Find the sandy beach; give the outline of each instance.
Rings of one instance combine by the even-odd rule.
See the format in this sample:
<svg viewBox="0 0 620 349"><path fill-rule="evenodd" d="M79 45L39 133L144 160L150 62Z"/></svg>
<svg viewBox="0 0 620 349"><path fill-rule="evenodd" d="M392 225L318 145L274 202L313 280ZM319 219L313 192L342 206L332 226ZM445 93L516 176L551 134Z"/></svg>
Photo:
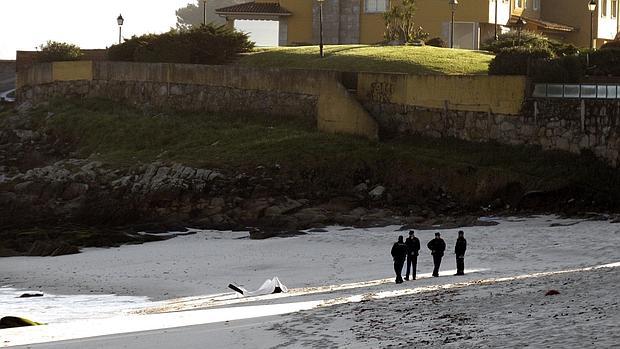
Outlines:
<svg viewBox="0 0 620 349"><path fill-rule="evenodd" d="M620 319L616 286L620 277L617 265L607 264L620 262L620 253L615 245L620 241L620 225L604 221L562 220L552 217L498 219L499 226L464 228L468 246L465 277L453 277L455 267L454 254L446 253L440 278L431 278L432 260L424 247L418 262L419 280L394 285L389 250L399 233L396 227L357 229L330 227L327 232L314 232L291 238L249 241L245 232L203 231L161 242L107 249L89 249L80 254L53 258L31 257L2 258L0 265L1 284L20 290L38 291L48 294L84 295L113 294L134 297L118 311L117 316L143 319L143 327L128 325L124 334L103 330L95 334L109 337L77 339L80 335L58 335L52 339L74 341L55 343L33 328L2 330L3 345L49 342L36 347L115 347L163 347L179 336L180 347L192 348L199 343L210 343L211 347L231 346L246 347L401 347L411 345L418 347L529 347L612 347L618 340L617 324ZM278 276L292 291L287 294L241 298L225 287L230 281L250 289L255 288L271 276ZM38 316L57 328L70 324L76 330L85 313L72 320L66 313L60 324L55 324L54 315L31 307L31 314L11 314L29 317ZM454 247L457 229L441 231L450 252ZM417 233L423 247L436 231L421 231ZM106 325L108 314L98 317L94 307L92 316ZM555 296L544 296L550 288L561 292ZM15 301L0 298L5 305ZM605 268L587 269L606 264Z"/></svg>

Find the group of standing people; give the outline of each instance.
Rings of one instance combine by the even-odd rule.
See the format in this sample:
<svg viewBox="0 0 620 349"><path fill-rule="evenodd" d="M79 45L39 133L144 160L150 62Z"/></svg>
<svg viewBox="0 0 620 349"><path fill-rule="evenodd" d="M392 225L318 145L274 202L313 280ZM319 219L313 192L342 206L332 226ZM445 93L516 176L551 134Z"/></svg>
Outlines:
<svg viewBox="0 0 620 349"><path fill-rule="evenodd" d="M415 232L411 230L407 239L403 242L403 236L399 236L398 240L393 246L391 252L394 262L394 268L396 275L396 284L403 283L402 271L405 261L407 265L406 274L404 280L410 280L410 274L412 281L416 279L417 260L420 249L420 240L415 236ZM427 246L432 253L434 266L432 277L438 277L441 263L446 247L446 243L441 237L440 233L435 233L435 238L428 242ZM464 257L467 246L463 231L459 231L457 240L455 245L455 249L457 272L455 275L464 275Z"/></svg>

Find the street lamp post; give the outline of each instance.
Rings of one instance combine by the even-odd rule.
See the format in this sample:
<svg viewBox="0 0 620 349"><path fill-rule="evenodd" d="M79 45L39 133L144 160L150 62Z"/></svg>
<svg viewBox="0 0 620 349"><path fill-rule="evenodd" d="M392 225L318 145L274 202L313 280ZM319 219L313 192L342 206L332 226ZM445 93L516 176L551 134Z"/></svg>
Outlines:
<svg viewBox="0 0 620 349"><path fill-rule="evenodd" d="M594 36L593 38L594 25L593 23L594 13L596 10L597 4L595 0L591 0L588 4L588 8L590 12L591 16L590 35L590 46L593 50L595 46L594 43Z"/></svg>
<svg viewBox="0 0 620 349"><path fill-rule="evenodd" d="M119 27L119 35L118 40L119 44L121 44L122 36L122 26L124 22L124 19L120 13L119 16L117 18L117 23Z"/></svg>
<svg viewBox="0 0 620 349"><path fill-rule="evenodd" d="M516 25L518 36L518 43L520 46L521 42L521 37L522 31L526 23L522 18L523 17L519 17L516 23Z"/></svg>
<svg viewBox="0 0 620 349"><path fill-rule="evenodd" d="M207 23L207 8L206 10L207 4L207 0L203 0L203 25L207 26L206 25Z"/></svg>
<svg viewBox="0 0 620 349"><path fill-rule="evenodd" d="M495 17L494 34L494 38L496 42L498 39L498 6L499 0L495 0L495 12L494 19Z"/></svg>
<svg viewBox="0 0 620 349"><path fill-rule="evenodd" d="M317 0L319 4L319 39L320 53L320 57L322 58L324 57L323 42L323 4L324 0Z"/></svg>
<svg viewBox="0 0 620 349"><path fill-rule="evenodd" d="M455 12L458 5L458 0L449 0L448 3L450 6L451 10L451 14L450 35L450 48L454 48L454 24Z"/></svg>

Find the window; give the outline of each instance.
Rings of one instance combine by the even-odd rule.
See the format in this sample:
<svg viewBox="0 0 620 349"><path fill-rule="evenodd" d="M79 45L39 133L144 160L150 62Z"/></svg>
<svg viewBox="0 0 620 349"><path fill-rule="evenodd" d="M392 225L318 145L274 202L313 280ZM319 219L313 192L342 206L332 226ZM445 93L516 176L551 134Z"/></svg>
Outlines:
<svg viewBox="0 0 620 349"><path fill-rule="evenodd" d="M601 17L607 17L607 0L602 0L601 3Z"/></svg>
<svg viewBox="0 0 620 349"><path fill-rule="evenodd" d="M523 0L516 0L516 7L521 8L523 8Z"/></svg>
<svg viewBox="0 0 620 349"><path fill-rule="evenodd" d="M365 0L365 12L370 13L386 12L387 9L389 4L388 3L389 0Z"/></svg>
<svg viewBox="0 0 620 349"><path fill-rule="evenodd" d="M616 18L618 14L618 0L611 0L611 16L612 18Z"/></svg>
<svg viewBox="0 0 620 349"><path fill-rule="evenodd" d="M533 10L537 11L538 10L540 9L540 0L533 0Z"/></svg>

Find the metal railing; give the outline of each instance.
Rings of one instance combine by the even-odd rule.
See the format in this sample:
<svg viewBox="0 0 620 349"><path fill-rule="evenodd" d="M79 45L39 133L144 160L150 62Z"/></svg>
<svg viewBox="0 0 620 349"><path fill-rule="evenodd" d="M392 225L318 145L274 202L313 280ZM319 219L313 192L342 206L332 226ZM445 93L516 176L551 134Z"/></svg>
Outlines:
<svg viewBox="0 0 620 349"><path fill-rule="evenodd" d="M539 98L565 98L588 99L620 99L620 84L535 84L532 96Z"/></svg>

